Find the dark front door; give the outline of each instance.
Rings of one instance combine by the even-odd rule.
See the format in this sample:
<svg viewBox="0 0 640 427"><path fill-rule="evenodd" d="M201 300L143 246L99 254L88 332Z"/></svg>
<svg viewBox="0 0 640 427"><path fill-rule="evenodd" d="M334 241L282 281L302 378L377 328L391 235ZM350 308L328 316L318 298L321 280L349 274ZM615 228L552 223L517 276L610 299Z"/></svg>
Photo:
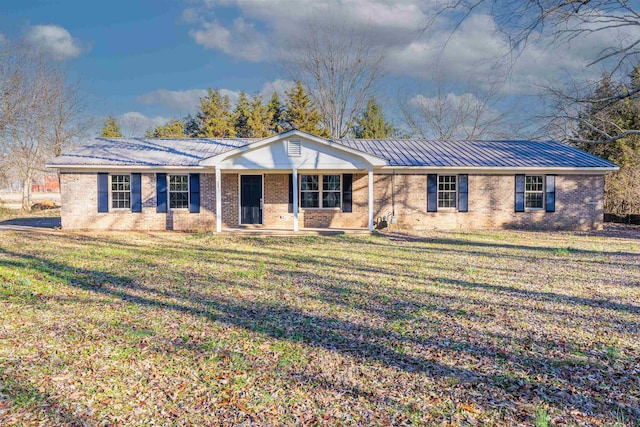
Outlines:
<svg viewBox="0 0 640 427"><path fill-rule="evenodd" d="M241 175L240 180L240 196L241 224L262 224L262 175Z"/></svg>

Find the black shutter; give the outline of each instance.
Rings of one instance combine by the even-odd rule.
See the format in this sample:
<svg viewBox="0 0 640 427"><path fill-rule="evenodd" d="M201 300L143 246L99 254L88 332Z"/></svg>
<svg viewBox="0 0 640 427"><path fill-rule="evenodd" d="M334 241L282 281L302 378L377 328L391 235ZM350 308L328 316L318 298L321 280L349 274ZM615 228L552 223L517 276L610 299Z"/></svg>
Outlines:
<svg viewBox="0 0 640 427"><path fill-rule="evenodd" d="M468 212L468 175L464 174L462 175L458 175L458 212Z"/></svg>
<svg viewBox="0 0 640 427"><path fill-rule="evenodd" d="M294 196L293 189L293 174L289 174L288 177L288 211L289 213L293 213L293 200Z"/></svg>
<svg viewBox="0 0 640 427"><path fill-rule="evenodd" d="M343 191L342 189L343 212L352 212L352 192L353 174L343 174Z"/></svg>
<svg viewBox="0 0 640 427"><path fill-rule="evenodd" d="M525 189L525 175L515 175L515 212L525 212L525 199L524 195Z"/></svg>
<svg viewBox="0 0 640 427"><path fill-rule="evenodd" d="M142 212L142 206L141 183L141 173L131 173L131 208L132 212Z"/></svg>
<svg viewBox="0 0 640 427"><path fill-rule="evenodd" d="M194 173L189 175L189 213L200 213L200 174Z"/></svg>
<svg viewBox="0 0 640 427"><path fill-rule="evenodd" d="M108 173L97 173L98 193L98 212L109 212L108 202L109 204L108 181Z"/></svg>
<svg viewBox="0 0 640 427"><path fill-rule="evenodd" d="M156 173L156 181L157 203L157 213L167 213L167 173Z"/></svg>
<svg viewBox="0 0 640 427"><path fill-rule="evenodd" d="M438 185L437 174L427 174L427 212L437 212L437 191Z"/></svg>
<svg viewBox="0 0 640 427"><path fill-rule="evenodd" d="M555 175L546 175L546 189L545 206L547 212L555 212Z"/></svg>

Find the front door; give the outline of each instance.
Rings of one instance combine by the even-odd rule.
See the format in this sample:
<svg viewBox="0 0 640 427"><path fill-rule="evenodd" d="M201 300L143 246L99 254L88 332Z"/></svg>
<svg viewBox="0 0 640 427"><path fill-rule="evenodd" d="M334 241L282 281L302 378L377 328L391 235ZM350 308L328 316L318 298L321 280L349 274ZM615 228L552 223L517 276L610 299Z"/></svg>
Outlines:
<svg viewBox="0 0 640 427"><path fill-rule="evenodd" d="M262 175L241 175L240 180L240 200L241 224L262 224Z"/></svg>

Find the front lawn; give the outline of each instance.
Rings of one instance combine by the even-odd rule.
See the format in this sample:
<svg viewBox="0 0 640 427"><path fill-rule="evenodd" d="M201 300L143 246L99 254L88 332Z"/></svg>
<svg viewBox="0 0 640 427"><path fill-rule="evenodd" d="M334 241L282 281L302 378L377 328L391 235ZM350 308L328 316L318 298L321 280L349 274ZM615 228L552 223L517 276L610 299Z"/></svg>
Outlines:
<svg viewBox="0 0 640 427"><path fill-rule="evenodd" d="M435 234L421 239L378 236L268 238L169 233L141 234L78 234L53 231L49 233L0 232L0 425L13 425L621 425L640 425L640 238L548 233Z"/></svg>

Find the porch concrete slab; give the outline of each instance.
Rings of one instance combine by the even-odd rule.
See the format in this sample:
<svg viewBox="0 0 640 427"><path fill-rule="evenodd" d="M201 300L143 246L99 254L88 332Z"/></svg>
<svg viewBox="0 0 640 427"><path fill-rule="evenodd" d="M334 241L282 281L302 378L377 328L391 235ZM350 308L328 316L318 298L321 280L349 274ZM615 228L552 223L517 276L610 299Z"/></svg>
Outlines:
<svg viewBox="0 0 640 427"><path fill-rule="evenodd" d="M377 232L372 232L366 229L337 229L315 228L302 228L296 232L292 230L284 229L252 228L228 228L226 229L222 229L222 233L227 234L231 234L245 236L259 236L263 235L270 236L310 236L319 235L324 236L348 234L369 235L375 234Z"/></svg>

